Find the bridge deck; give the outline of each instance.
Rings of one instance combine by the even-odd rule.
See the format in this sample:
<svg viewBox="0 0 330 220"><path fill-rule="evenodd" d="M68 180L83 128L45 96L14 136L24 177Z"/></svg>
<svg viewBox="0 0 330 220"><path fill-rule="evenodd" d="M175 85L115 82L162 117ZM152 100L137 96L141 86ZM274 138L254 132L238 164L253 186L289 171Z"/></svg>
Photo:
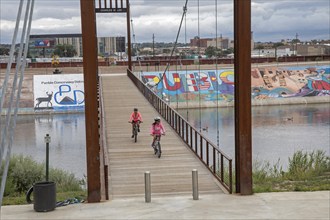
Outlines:
<svg viewBox="0 0 330 220"><path fill-rule="evenodd" d="M198 181L200 193L222 193L221 189L211 173L206 168L202 163L184 143L180 138L164 120L166 135L162 139L162 156L159 160L153 153L153 149L150 146L152 139L149 132L154 117L159 115L145 99L126 75L113 74L115 75L106 74L102 75L104 105L109 161L109 176L110 198L117 198L115 197L144 195L144 171L151 171L151 177L152 195L159 194L192 194L192 169L197 169L199 178ZM136 144L131 137L131 125L128 123L129 117L134 107L137 107L142 114L143 122Z"/></svg>

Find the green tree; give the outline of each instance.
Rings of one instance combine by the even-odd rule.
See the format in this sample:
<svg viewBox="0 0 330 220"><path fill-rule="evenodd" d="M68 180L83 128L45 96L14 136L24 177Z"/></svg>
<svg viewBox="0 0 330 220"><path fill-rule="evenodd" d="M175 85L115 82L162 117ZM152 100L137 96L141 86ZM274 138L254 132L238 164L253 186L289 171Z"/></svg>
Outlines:
<svg viewBox="0 0 330 220"><path fill-rule="evenodd" d="M10 49L5 47L0 47L0 55L8 55L10 51Z"/></svg>
<svg viewBox="0 0 330 220"><path fill-rule="evenodd" d="M302 42L298 39L292 39L291 43L296 44L294 43L299 43Z"/></svg>
<svg viewBox="0 0 330 220"><path fill-rule="evenodd" d="M133 47L131 53L132 51L132 56L138 56L136 55L140 54L140 52L139 48L135 47Z"/></svg>
<svg viewBox="0 0 330 220"><path fill-rule="evenodd" d="M277 49L279 46L283 46L284 44L281 42L277 42L273 44L273 46L275 49L275 58L277 58Z"/></svg>
<svg viewBox="0 0 330 220"><path fill-rule="evenodd" d="M226 55L234 53L234 48L229 48L225 50L222 50L222 55L224 56L228 56Z"/></svg>
<svg viewBox="0 0 330 220"><path fill-rule="evenodd" d="M77 53L75 49L74 49L72 45L68 45L64 44L66 45L56 45L54 52L54 55L58 55L60 57L73 57L78 54Z"/></svg>
<svg viewBox="0 0 330 220"><path fill-rule="evenodd" d="M264 48L264 46L259 44L259 45L256 46L255 49L259 50L259 56L260 58L261 50L265 49Z"/></svg>
<svg viewBox="0 0 330 220"><path fill-rule="evenodd" d="M217 55L217 51L215 47L211 46L210 46L208 47L207 47L205 51L205 55L210 58L213 57L215 57Z"/></svg>

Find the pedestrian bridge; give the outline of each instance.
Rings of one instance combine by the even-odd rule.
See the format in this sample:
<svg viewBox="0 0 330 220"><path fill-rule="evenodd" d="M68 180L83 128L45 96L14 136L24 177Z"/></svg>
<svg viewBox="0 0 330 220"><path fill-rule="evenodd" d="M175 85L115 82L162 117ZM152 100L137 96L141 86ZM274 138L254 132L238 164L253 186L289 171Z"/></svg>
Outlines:
<svg viewBox="0 0 330 220"><path fill-rule="evenodd" d="M144 172L151 171L151 195L192 194L192 170L197 168L199 194L210 194L227 192L232 193L231 159L218 150L205 138L160 99L148 88L131 73L126 74L100 74L100 83L102 118L104 131L100 133L104 140L101 148L104 152L103 161L101 158L101 167L105 167L103 186L104 190L111 200L120 197L143 196L145 192L144 179ZM149 133L154 116L163 116L162 120L166 130L166 135L162 139L162 157L158 158L154 154L151 145L152 138ZM138 108L142 115L143 121L137 142L131 137L131 125L128 121L134 107Z"/></svg>

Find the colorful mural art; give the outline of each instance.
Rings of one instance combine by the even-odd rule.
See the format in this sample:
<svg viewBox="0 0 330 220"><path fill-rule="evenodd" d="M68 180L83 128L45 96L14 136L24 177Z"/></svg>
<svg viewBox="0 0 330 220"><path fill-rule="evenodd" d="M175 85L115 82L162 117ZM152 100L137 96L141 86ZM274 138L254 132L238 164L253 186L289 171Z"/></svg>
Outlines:
<svg viewBox="0 0 330 220"><path fill-rule="evenodd" d="M234 99L234 69L222 69L220 70L203 70L199 71L194 70L184 71L168 71L164 76L162 72L146 72L141 74L142 81L147 85L152 88L160 95L169 96L171 101L176 101L180 102L188 100L195 101L201 99L205 101L212 101L216 100L231 101ZM253 68L251 71L251 93L253 99L286 98L293 97L320 96L330 96L330 66L322 66L314 67L306 66L304 67L283 67Z"/></svg>

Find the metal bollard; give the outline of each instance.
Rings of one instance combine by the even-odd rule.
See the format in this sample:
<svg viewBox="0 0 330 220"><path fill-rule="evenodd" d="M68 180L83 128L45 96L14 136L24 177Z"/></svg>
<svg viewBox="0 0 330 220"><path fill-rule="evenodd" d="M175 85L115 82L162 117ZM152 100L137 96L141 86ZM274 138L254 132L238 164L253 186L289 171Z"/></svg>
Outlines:
<svg viewBox="0 0 330 220"><path fill-rule="evenodd" d="M150 203L151 201L151 182L150 171L146 171L144 174L145 186L145 201L146 203Z"/></svg>
<svg viewBox="0 0 330 220"><path fill-rule="evenodd" d="M193 196L193 200L197 200L199 199L198 184L198 173L197 169L193 169L192 172L192 184Z"/></svg>

